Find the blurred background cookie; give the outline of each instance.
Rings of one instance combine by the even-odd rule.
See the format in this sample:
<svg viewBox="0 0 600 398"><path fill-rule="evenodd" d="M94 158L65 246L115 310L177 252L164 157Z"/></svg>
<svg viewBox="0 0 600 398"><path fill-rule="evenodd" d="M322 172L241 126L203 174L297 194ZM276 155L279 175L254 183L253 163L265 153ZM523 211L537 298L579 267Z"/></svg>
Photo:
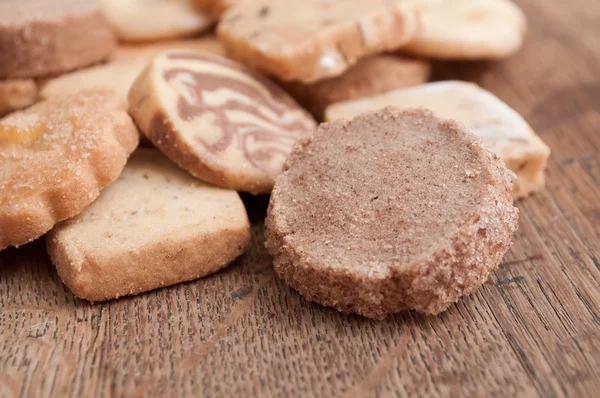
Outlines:
<svg viewBox="0 0 600 398"><path fill-rule="evenodd" d="M22 109L35 103L38 95L38 88L34 79L11 79L9 80L0 80L0 117L16 110Z"/></svg>
<svg viewBox="0 0 600 398"><path fill-rule="evenodd" d="M257 0L238 3L227 11L220 23L217 30L229 56L265 73L286 81L293 80L311 82L340 75L361 57L395 49L410 41L418 30L417 10L413 1L364 0L335 1L321 0L295 1L291 2L276 0Z"/></svg>
<svg viewBox="0 0 600 398"><path fill-rule="evenodd" d="M545 183L544 172L550 150L520 115L494 95L474 84L458 81L439 82L393 91L368 98L333 105L327 109L326 120L331 121L342 118L352 118L361 113L386 107L391 105L405 108L410 107L421 107L432 110L438 117L455 119L462 123L474 133L482 138L485 145L500 157L518 177L514 185L513 194L515 199L524 197L543 188Z"/></svg>
<svg viewBox="0 0 600 398"><path fill-rule="evenodd" d="M271 191L274 181L297 138L312 132L315 127L313 118L279 87L263 77L252 72L244 66L221 57L198 51L174 50L163 53L155 58L134 83L129 93L129 111L140 129L152 143L171 159L195 176L217 186L254 193L267 193Z"/></svg>
<svg viewBox="0 0 600 398"><path fill-rule="evenodd" d="M101 61L107 58L116 49L116 41L109 25L104 18L95 1L87 0L58 0L54 1L34 0L0 1L0 79L38 77L58 74Z"/></svg>
<svg viewBox="0 0 600 398"><path fill-rule="evenodd" d="M47 235L48 252L62 280L76 296L92 301L105 300L142 292L202 277L215 272L224 267L245 251L250 239L249 223L245 208L237 192L213 187L194 178L172 163L156 150L141 149L134 153L119 178L102 192L97 200L78 216L59 224Z"/></svg>
<svg viewBox="0 0 600 398"><path fill-rule="evenodd" d="M96 90L82 92L73 96L63 96L41 102L23 111L17 111L0 120L0 250L10 246L18 246L38 238L49 230L58 222L77 214L95 200L101 189L116 179L124 167L128 157L138 144L138 133L131 119L127 114L125 105L113 92Z"/></svg>
<svg viewBox="0 0 600 398"><path fill-rule="evenodd" d="M120 40L126 42L153 41L157 40L177 38L194 35L206 30L213 25L213 17L196 9L191 5L190 0L163 0L159 1L153 0L100 0L103 12Z"/></svg>
<svg viewBox="0 0 600 398"><path fill-rule="evenodd" d="M208 12L215 17L218 18L228 9L244 0L192 0L192 3L199 9Z"/></svg>
<svg viewBox="0 0 600 398"><path fill-rule="evenodd" d="M521 47L527 26L526 17L519 7L509 0L428 0L421 9L421 15L422 27L414 38L402 50L419 56L444 59L495 59L507 57L518 51Z"/></svg>

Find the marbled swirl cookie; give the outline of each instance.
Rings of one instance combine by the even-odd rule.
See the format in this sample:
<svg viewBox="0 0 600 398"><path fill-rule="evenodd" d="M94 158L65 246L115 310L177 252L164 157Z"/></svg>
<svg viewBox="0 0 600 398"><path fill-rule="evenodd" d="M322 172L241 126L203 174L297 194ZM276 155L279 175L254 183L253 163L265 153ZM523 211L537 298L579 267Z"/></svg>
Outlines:
<svg viewBox="0 0 600 398"><path fill-rule="evenodd" d="M225 12L218 28L218 34L227 50L229 56L257 69L286 81L295 80L308 83L340 75L361 57L395 49L406 43L415 35L419 28L417 7L423 0L307 0L302 1L257 0L240 2Z"/></svg>
<svg viewBox="0 0 600 398"><path fill-rule="evenodd" d="M267 193L271 191L276 176L281 172L282 166L297 139L313 131L316 124L309 114L305 111L278 86L241 65L211 54L193 51L175 50L165 52L154 59L133 85L129 94L130 113L143 133L167 156L195 176L218 186L255 193Z"/></svg>
<svg viewBox="0 0 600 398"><path fill-rule="evenodd" d="M456 119L481 138L486 146L500 157L517 176L513 189L513 198L519 199L544 187L544 171L550 150L520 115L491 93L474 84L457 81L447 81L427 84L415 87L393 91L372 97L354 101L344 102L330 106L326 112L326 120L331 121L342 118L351 118L366 111L379 109L389 106L399 106L404 108L422 107L432 110L438 117Z"/></svg>

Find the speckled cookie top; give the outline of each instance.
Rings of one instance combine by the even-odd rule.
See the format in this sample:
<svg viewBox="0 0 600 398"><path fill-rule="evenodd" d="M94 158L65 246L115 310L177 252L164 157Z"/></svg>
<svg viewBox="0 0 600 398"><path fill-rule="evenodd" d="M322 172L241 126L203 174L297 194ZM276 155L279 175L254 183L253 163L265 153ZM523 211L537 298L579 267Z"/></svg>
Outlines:
<svg viewBox="0 0 600 398"><path fill-rule="evenodd" d="M403 267L425 258L439 247L443 247L468 222L484 212L481 207L488 203L489 195L505 195L511 188L513 176L494 155L484 148L477 137L455 122L438 120L430 111L387 109L361 115L351 121L345 120L322 124L312 139L305 140L297 145L286 166L286 170L277 180L271 201L272 227L285 237L284 241L313 266L336 268L352 267L352 271L373 277L386 277L392 267Z"/></svg>
<svg viewBox="0 0 600 398"><path fill-rule="evenodd" d="M0 27L18 27L36 21L58 21L69 17L93 13L94 12L100 12L97 1L83 0L55 0L51 1L43 0L19 0L17 1L0 1Z"/></svg>

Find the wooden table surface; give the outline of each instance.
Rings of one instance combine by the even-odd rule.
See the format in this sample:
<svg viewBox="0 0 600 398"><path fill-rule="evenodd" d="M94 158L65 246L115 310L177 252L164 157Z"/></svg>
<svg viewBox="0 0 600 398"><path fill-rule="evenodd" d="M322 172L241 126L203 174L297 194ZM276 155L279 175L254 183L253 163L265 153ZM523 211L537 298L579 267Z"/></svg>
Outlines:
<svg viewBox="0 0 600 398"><path fill-rule="evenodd" d="M252 248L232 266L214 276L141 295L93 305L75 298L63 285L46 256L43 241L0 253L0 396L28 397L135 396L303 396L331 397L404 396L600 396L600 3L596 0L523 0L518 2L529 16L530 28L524 49L511 59L496 63L437 63L435 79L456 78L475 81L495 93L523 115L552 150L545 191L518 203L520 210L520 228L502 266L477 293L465 299L440 316L429 317L406 311L379 322L341 314L308 302L276 278L263 244L261 219L266 205L266 198L245 198L254 219Z"/></svg>

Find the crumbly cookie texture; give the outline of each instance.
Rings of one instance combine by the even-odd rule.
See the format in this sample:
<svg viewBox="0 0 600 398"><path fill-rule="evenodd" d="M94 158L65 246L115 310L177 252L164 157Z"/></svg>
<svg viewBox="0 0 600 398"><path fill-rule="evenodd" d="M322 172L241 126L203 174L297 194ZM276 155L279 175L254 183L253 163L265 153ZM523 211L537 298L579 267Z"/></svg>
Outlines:
<svg viewBox="0 0 600 398"><path fill-rule="evenodd" d="M38 87L34 79L12 79L10 80L0 80L0 116L3 116L11 112L25 108L33 104L37 101L38 93Z"/></svg>
<svg viewBox="0 0 600 398"><path fill-rule="evenodd" d="M223 268L244 252L250 240L249 223L244 206L236 192L207 185L177 167L156 150L140 149L134 153L118 180L105 189L94 203L79 215L58 225L49 233L46 241L49 254L63 281L76 296L91 301L100 301L138 293L206 276Z"/></svg>
<svg viewBox="0 0 600 398"><path fill-rule="evenodd" d="M432 110L438 117L456 119L481 138L486 146L500 157L518 177L514 184L513 195L515 199L523 198L543 188L545 184L544 170L551 151L519 114L491 93L474 84L458 81L447 81L434 83L393 91L368 98L336 104L329 107L326 112L326 120L330 121L342 118L351 118L361 113L390 106L409 107L422 107Z"/></svg>
<svg viewBox="0 0 600 398"><path fill-rule="evenodd" d="M290 2L275 0L258 0L239 3L227 11L218 27L218 34L227 50L228 55L256 69L285 81L296 80L307 83L340 75L361 57L397 48L408 42L418 30L418 0L349 0L345 1L313 0Z"/></svg>
<svg viewBox="0 0 600 398"><path fill-rule="evenodd" d="M130 113L140 129L152 143L171 159L195 176L217 186L255 193L267 193L271 191L276 176L281 172L282 166L297 139L314 131L315 123L311 116L305 111L278 86L241 65L218 56L196 51L173 50L164 53L155 58L132 86L129 96Z"/></svg>
<svg viewBox="0 0 600 398"><path fill-rule="evenodd" d="M401 50L420 56L443 59L496 59L508 57L516 52L521 48L527 27L527 23L525 15L518 6L509 0L432 0L424 4L421 10L421 18L423 26L412 41Z"/></svg>
<svg viewBox="0 0 600 398"><path fill-rule="evenodd" d="M291 94L298 102L311 111L317 119L323 120L325 109L330 105L334 103L372 96L387 91L408 87L425 83L429 78L431 71L431 65L428 61L392 55L376 55L359 60L356 64L349 68L343 75L310 84L305 84L297 82L280 82L283 88Z"/></svg>
<svg viewBox="0 0 600 398"><path fill-rule="evenodd" d="M224 11L245 0L192 0L192 2L199 10L207 12L217 18L223 15Z"/></svg>
<svg viewBox="0 0 600 398"><path fill-rule="evenodd" d="M139 136L123 102L112 92L92 89L73 96L65 96L41 102L23 111L17 111L0 120L0 250L10 246L19 246L40 237L60 221L78 214L98 197L101 189L115 180L121 172L129 155L138 144Z"/></svg>
<svg viewBox="0 0 600 398"><path fill-rule="evenodd" d="M109 25L104 18L95 2L90 0L58 0L54 1L34 0L0 1L0 79L27 78L60 74L77 68L90 65L108 58L116 47L116 40Z"/></svg>
<svg viewBox="0 0 600 398"><path fill-rule="evenodd" d="M145 0L100 0L101 7L103 12L119 39L125 42L140 42L179 38L194 35L206 30L214 24L214 19L208 14L195 9L192 5L190 0L173 0L167 1Z"/></svg>
<svg viewBox="0 0 600 398"><path fill-rule="evenodd" d="M129 90L135 80L154 57L164 51L172 49L191 49L212 52L219 55L223 55L223 48L215 37L210 36L192 40L175 40L143 45L120 46L111 58L110 62L65 74L42 82L39 96L43 99L66 94L74 94L84 89L100 87L114 90L126 102Z"/></svg>
<svg viewBox="0 0 600 398"><path fill-rule="evenodd" d="M347 312L353 312L372 318L381 318L406 308L430 314L440 313L461 297L473 292L484 283L510 245L517 226L518 211L513 205L510 193L514 176L497 157L484 147L479 138L457 122L437 119L430 111L387 109L365 113L353 119L321 124L313 137L303 139L298 142L272 192L266 223L266 244L273 258L276 272L289 284L309 300Z"/></svg>

